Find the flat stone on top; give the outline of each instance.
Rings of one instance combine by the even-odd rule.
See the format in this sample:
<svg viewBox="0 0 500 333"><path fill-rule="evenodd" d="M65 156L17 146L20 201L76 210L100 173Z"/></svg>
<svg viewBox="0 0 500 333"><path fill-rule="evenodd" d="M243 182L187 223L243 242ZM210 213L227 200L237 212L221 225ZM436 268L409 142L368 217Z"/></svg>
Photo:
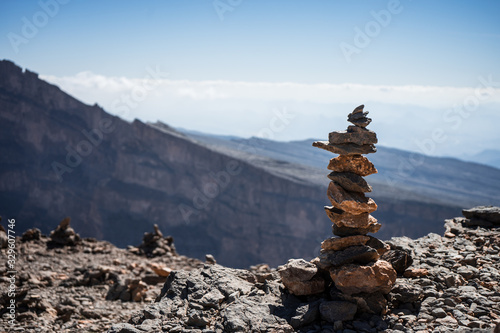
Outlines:
<svg viewBox="0 0 500 333"><path fill-rule="evenodd" d="M337 144L333 145L326 141L317 141L313 143L313 146L338 154L343 155L354 155L374 153L377 151L375 146L372 144L358 145L353 143Z"/></svg>
<svg viewBox="0 0 500 333"><path fill-rule="evenodd" d="M352 111L352 114L360 113L363 112L364 108L364 105L361 105L357 107Z"/></svg>

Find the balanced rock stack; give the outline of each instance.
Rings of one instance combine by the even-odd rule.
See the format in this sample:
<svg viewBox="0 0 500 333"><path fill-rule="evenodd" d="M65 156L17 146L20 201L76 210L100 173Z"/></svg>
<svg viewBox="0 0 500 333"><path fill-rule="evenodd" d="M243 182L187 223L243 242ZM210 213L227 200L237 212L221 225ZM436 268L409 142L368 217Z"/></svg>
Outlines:
<svg viewBox="0 0 500 333"><path fill-rule="evenodd" d="M376 238L367 235L367 233L376 233L381 226L374 217L369 214L378 208L373 199L367 197L365 193L373 190L363 177L377 172L374 166L363 154L375 153L376 149L374 145L377 141L376 133L365 128L370 124L371 119L367 117L368 112L363 111L365 105L361 105L348 115L348 121L352 123L345 131L338 131L330 133L328 142L322 141L314 142L312 145L340 155L331 159L327 169L333 171L327 176L331 181L329 185L327 194L332 206L325 207L326 213L333 223L333 234L340 237L333 237L322 242L320 256L313 261L320 270L327 270L336 288L345 295L354 295L359 294L364 297L379 299L378 304L383 305L383 295L389 293L395 282L397 273L389 263L379 259L382 254L389 250L389 246Z"/></svg>
<svg viewBox="0 0 500 333"><path fill-rule="evenodd" d="M371 121L361 104L347 118L354 125L348 127L347 131L339 131L330 133L328 142L314 142L312 145L341 155L330 160L328 168L333 171L327 176L331 179L328 189L328 196L332 205L325 207L326 213L333 223L333 234L340 237L329 238L322 242L320 256L309 262L299 259L290 259L286 265L277 267L283 283L289 292L297 296L328 293L327 301L321 302L319 309L322 319L332 322L352 319L356 313L384 313L387 306L387 295L395 284L397 273L389 262L380 260L380 256L390 249L386 243L366 234L377 232L381 226L371 214L378 207L371 198L366 197L365 193L372 190L363 177L377 172L372 163L361 154L376 153L377 134L365 128Z"/></svg>

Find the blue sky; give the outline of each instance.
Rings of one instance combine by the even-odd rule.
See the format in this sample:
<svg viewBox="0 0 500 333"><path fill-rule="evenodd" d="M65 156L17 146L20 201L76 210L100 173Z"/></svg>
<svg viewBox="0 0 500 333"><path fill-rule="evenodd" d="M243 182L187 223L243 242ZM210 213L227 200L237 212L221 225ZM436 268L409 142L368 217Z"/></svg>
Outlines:
<svg viewBox="0 0 500 333"><path fill-rule="evenodd" d="M32 70L89 104L98 103L117 115L117 100L151 78L147 68L160 68L164 76L152 84L155 88L122 115L147 121L161 120L172 125L213 133L251 136L260 133L280 110L287 110L295 115L285 129L275 132L272 138L282 140L327 136L328 131L345 129L345 116L357 105L363 103L372 111L373 129L378 131L381 144L422 152L419 143L429 139L437 127L449 134L446 142L439 142L430 154L458 156L484 149L495 148L500 136L491 122L485 124L484 119L500 121L500 65L500 1L409 1L335 1L251 0L99 1L65 0L25 1L4 0L0 4L0 56ZM488 95L465 111L450 111L466 104L478 86ZM26 35L26 21L35 26L36 32ZM482 82L490 81L490 91Z"/></svg>

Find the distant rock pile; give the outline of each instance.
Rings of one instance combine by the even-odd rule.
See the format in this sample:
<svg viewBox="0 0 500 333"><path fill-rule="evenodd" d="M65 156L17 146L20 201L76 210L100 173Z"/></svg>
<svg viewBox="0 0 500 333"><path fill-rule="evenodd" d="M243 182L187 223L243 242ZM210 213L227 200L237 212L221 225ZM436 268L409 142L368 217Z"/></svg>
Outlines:
<svg viewBox="0 0 500 333"><path fill-rule="evenodd" d="M333 234L340 237L333 237L322 242L320 255L311 262L300 260L291 260L279 269L284 284L291 293L297 295L310 295L323 292L333 281L332 294L332 302L324 303L319 307L322 317L328 321L349 320L360 310L376 313L384 313L387 301L384 295L388 294L396 281L397 274L391 263L379 258L391 248L387 244L366 234L377 232L381 226L374 217L369 214L378 208L373 199L367 197L364 193L373 191L371 186L362 178L378 172L374 166L363 154L373 153L377 151L374 145L377 141L376 133L366 128L371 121L367 116L368 112L363 111L365 105L361 105L348 115L348 121L352 123L345 131L336 131L329 134L329 141L316 141L312 145L340 155L331 159L327 169L333 171L327 176L331 180L327 193L332 206L325 207L326 212L333 224Z"/></svg>
<svg viewBox="0 0 500 333"><path fill-rule="evenodd" d="M153 224L154 232L145 232L143 238L142 243L138 247L130 246L128 248L130 252L140 255L144 255L151 258L153 257L166 256L173 256L177 255L174 243L174 240L172 236L164 237L157 224Z"/></svg>
<svg viewBox="0 0 500 333"><path fill-rule="evenodd" d="M60 223L57 228L50 233L50 237L52 245L63 246L73 246L81 242L80 236L75 232L73 228L70 227L70 223L71 219L69 217L65 217Z"/></svg>

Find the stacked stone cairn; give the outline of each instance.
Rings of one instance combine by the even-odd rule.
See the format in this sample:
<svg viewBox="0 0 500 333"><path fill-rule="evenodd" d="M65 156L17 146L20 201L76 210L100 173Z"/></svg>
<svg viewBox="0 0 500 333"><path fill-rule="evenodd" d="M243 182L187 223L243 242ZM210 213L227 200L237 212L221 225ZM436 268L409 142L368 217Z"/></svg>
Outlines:
<svg viewBox="0 0 500 333"><path fill-rule="evenodd" d="M374 145L377 141L376 133L365 128L370 124L371 120L363 110L365 105L361 105L348 115L348 121L352 123L345 131L336 131L329 134L329 141L316 141L312 145L340 155L331 159L327 169L333 171L327 176L331 181L328 187L327 194L332 206L325 207L326 214L333 223L333 234L337 236L324 240L321 245L320 255L310 262L293 259L279 269L284 285L294 295L310 295L328 290L332 301L319 307L323 318L327 320L349 320L357 312L383 313L387 305L386 295L390 292L395 282L397 273L389 262L379 259L382 255L390 249L387 244L367 234L377 232L381 226L371 214L378 208L373 200L364 194L373 190L363 177L377 172L374 166L363 154L375 153L376 149ZM347 308L349 315L342 317L341 313L345 313Z"/></svg>

